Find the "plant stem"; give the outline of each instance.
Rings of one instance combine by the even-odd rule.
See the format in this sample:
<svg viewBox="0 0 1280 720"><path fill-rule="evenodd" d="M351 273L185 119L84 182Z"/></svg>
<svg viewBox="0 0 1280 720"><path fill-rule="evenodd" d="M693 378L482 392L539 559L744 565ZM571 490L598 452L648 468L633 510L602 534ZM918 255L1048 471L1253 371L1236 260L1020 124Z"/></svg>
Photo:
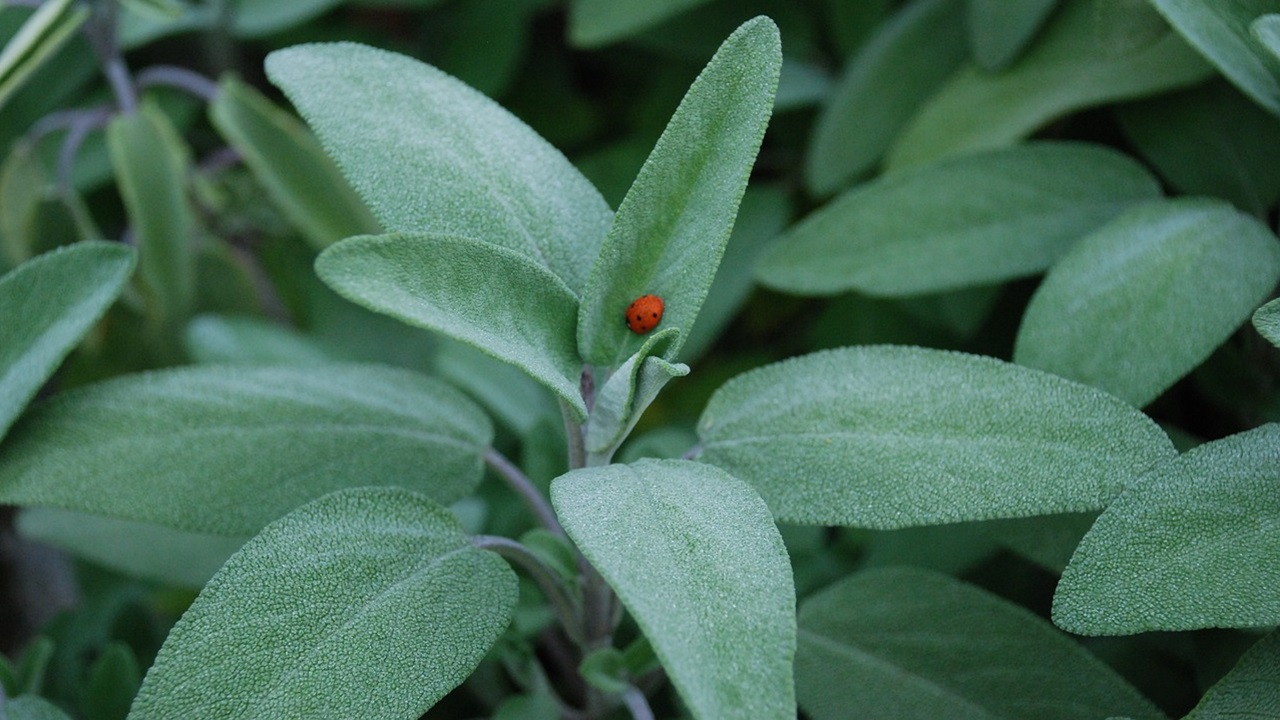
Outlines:
<svg viewBox="0 0 1280 720"><path fill-rule="evenodd" d="M567 537L547 499L523 472L495 449L488 447L483 456L486 464L497 472L524 501L541 525L560 537Z"/></svg>
<svg viewBox="0 0 1280 720"><path fill-rule="evenodd" d="M135 112L138 104L137 92L120 50L116 25L116 2L98 2L93 4L93 12L85 27L86 36L100 63L104 74L116 100L117 107L123 112L130 113Z"/></svg>
<svg viewBox="0 0 1280 720"><path fill-rule="evenodd" d="M622 699L624 704L632 716L633 720L654 720L654 716L645 696L638 688L633 685L623 692Z"/></svg>
<svg viewBox="0 0 1280 720"><path fill-rule="evenodd" d="M568 444L568 460L570 469L577 469L585 467L586 461L585 443L582 426L574 420L571 410L565 401L560 401Z"/></svg>
<svg viewBox="0 0 1280 720"><path fill-rule="evenodd" d="M212 102L218 94L218 86L216 82L202 74L182 67L166 65L156 65L143 69L136 77L136 85L140 89L156 86L166 86L180 90L207 102Z"/></svg>
<svg viewBox="0 0 1280 720"><path fill-rule="evenodd" d="M492 551L520 567L536 582L555 610L565 631L574 642L581 644L583 625L580 609L569 593L559 575L526 547L520 543L505 537L485 535L472 536L471 542L475 547Z"/></svg>

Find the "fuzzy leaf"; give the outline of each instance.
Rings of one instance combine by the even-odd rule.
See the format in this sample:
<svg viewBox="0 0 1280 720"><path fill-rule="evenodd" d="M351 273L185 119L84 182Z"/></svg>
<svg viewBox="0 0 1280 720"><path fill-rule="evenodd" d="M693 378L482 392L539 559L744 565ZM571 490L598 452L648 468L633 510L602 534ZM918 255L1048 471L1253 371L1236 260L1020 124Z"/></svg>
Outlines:
<svg viewBox="0 0 1280 720"><path fill-rule="evenodd" d="M584 417L586 413L579 387L582 365L575 352L577 307L573 292L542 266L514 251L476 240L451 236L394 234L351 238L326 250L316 261L316 272L335 291L359 305L418 327L435 330L471 345L500 360L518 366L556 394Z"/></svg>
<svg viewBox="0 0 1280 720"><path fill-rule="evenodd" d="M1280 624L1280 599L1275 590L1280 583L1280 535L1273 529L1280 524L1280 495L1274 491L1280 480L1280 425L1270 424L1197 447L1157 467L1122 494L1106 509L1079 545L1058 586L1053 608L1053 621L1071 632L1090 635L1117 635L1159 630L1184 630L1215 627L1249 627Z"/></svg>
<svg viewBox="0 0 1280 720"><path fill-rule="evenodd" d="M758 278L767 286L787 292L828 295L853 290L877 296L910 296L994 283L1043 271L1081 237L1140 201L1160 197L1160 186L1142 167L1128 157L1105 147L1085 144L1040 142L953 159L886 175L848 191L796 224L765 252L758 267Z"/></svg>
<svg viewBox="0 0 1280 720"><path fill-rule="evenodd" d="M980 589L938 573L914 569L894 568L859 572L805 600L799 612L799 649L796 662L797 692L803 709L815 720L872 717L916 719L996 720L1000 718L1040 718L1044 720L1090 720L1121 714L1136 718L1163 718L1162 714L1118 675L1082 647L1027 610Z"/></svg>
<svg viewBox="0 0 1280 720"><path fill-rule="evenodd" d="M418 495L395 488L360 488L336 492L311 502L270 525L227 562L172 630L146 677L128 719L185 719L195 715L233 719L297 717L392 719L416 718L468 676L507 625L516 599L516 576L497 555L473 547L447 510Z"/></svg>
<svg viewBox="0 0 1280 720"><path fill-rule="evenodd" d="M795 648L795 601L789 561L782 540L763 502L746 484L716 469L680 460L644 460L630 466L617 465L573 471L554 480L550 496L566 531L614 590L637 621L692 715L702 720L740 718L795 718L791 665Z"/></svg>
<svg viewBox="0 0 1280 720"><path fill-rule="evenodd" d="M3 709L7 714L7 720L72 720L61 709L44 699L35 695L25 695L8 700Z"/></svg>
<svg viewBox="0 0 1280 720"><path fill-rule="evenodd" d="M406 485L446 504L466 495L481 479L481 456L491 439L490 421L466 398L446 384L411 372L379 366L353 364L300 367L201 366L127 376L65 393L34 409L13 430L0 457L0 502L57 507L211 533L248 535L305 502L335 489L357 485Z"/></svg>
<svg viewBox="0 0 1280 720"><path fill-rule="evenodd" d="M1207 358L1258 306L1280 281L1280 243L1261 223L1220 201L1190 198L1149 203L1135 208L1079 242L1048 274L1024 312L1014 351L1015 361L1104 389L1137 406L1144 406Z"/></svg>
<svg viewBox="0 0 1280 720"><path fill-rule="evenodd" d="M387 231L395 233L439 233L469 237L513 250L562 280L576 294L582 291L591 263L610 226L612 212L594 187L555 149L525 124L480 93L435 68L404 56L352 43L302 45L274 52L266 60L267 75L287 94Z"/></svg>
<svg viewBox="0 0 1280 720"><path fill-rule="evenodd" d="M1009 65L1026 47L1039 29L1058 4L1058 0L1023 0L1019 2L1008 2L1004 0L967 0L967 25L970 46L977 64L988 71L999 70Z"/></svg>
<svg viewBox="0 0 1280 720"><path fill-rule="evenodd" d="M868 346L813 353L739 375L715 392L697 425L703 448L698 459L722 468L756 486L779 521L889 528L1100 509L1138 475L1175 452L1166 435L1145 415L1109 395L1085 386L987 357L899 346Z"/></svg>
<svg viewBox="0 0 1280 720"><path fill-rule="evenodd" d="M805 160L805 183L815 194L828 194L874 167L922 103L960 66L967 56L963 0L917 0L902 7L891 19L879 25L875 33L846 65L816 120Z"/></svg>
<svg viewBox="0 0 1280 720"><path fill-rule="evenodd" d="M1275 683L1280 674L1280 631L1272 631L1252 646L1226 676L1210 687L1196 707L1183 720L1220 720L1224 718L1274 718L1280 705L1280 684Z"/></svg>
<svg viewBox="0 0 1280 720"><path fill-rule="evenodd" d="M944 156L1012 144L1056 118L1087 107L1189 85L1210 76L1212 70L1177 34L1170 32L1161 40L1118 54L1098 52L1093 25L1094 0L1065 0L1033 47L1014 66L993 75L974 67L962 69L929 101L900 136L886 160L890 168L929 162Z"/></svg>
<svg viewBox="0 0 1280 720"><path fill-rule="evenodd" d="M1269 302L1262 306L1253 314L1252 321L1257 331L1276 347L1280 348L1280 298Z"/></svg>
<svg viewBox="0 0 1280 720"><path fill-rule="evenodd" d="M5 319L0 325L0 438L4 435L28 403L63 360L121 292L134 267L135 253L124 245L96 241L77 244L52 251L27 262L0 278L0 313Z"/></svg>
<svg viewBox="0 0 1280 720"><path fill-rule="evenodd" d="M640 349L645 339L629 331L624 321L624 311L639 295L656 294L666 301L660 328L678 328L682 333L666 350L666 359L673 360L692 325L713 280L771 112L781 61L781 49L777 26L762 16L740 26L722 45L687 92L619 208L612 227L591 272L578 316L578 348L586 362L614 368Z"/></svg>
<svg viewBox="0 0 1280 720"><path fill-rule="evenodd" d="M574 0L570 3L569 26L569 39L576 46L586 48L602 46L637 34L669 18L706 2L708 0L646 0L642 2L617 2L613 0Z"/></svg>

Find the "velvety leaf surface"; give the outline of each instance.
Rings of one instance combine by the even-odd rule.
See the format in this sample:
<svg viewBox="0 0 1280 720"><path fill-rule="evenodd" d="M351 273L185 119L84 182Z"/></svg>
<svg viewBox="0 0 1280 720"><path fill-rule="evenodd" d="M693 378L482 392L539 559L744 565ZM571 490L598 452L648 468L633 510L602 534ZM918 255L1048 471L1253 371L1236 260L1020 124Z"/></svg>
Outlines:
<svg viewBox="0 0 1280 720"><path fill-rule="evenodd" d="M1280 631L1273 631L1256 643L1242 656L1237 664L1229 673L1210 688L1198 704L1183 720L1216 720L1224 718L1271 718L1280 714L1280 684L1276 684L1276 678L1280 677Z"/></svg>
<svg viewBox="0 0 1280 720"><path fill-rule="evenodd" d="M617 465L573 471L553 481L551 499L565 530L615 591L641 627L693 717L706 720L736 718L795 718L791 663L795 649L795 601L789 561L781 539L764 503L746 484L714 468L678 460L643 460L629 466Z"/></svg>
<svg viewBox="0 0 1280 720"><path fill-rule="evenodd" d="M254 88L230 76L221 82L217 96L209 107L210 120L230 145L236 149L275 203L314 248L320 249L349 236L377 233L381 230L375 219L309 131L294 117L272 103Z"/></svg>
<svg viewBox="0 0 1280 720"><path fill-rule="evenodd" d="M351 43L301 45L271 53L265 63L270 79L284 90L388 232L429 232L465 236L513 250L561 279L575 294L581 291L613 215L595 188L555 149L520 120L472 88L430 66L398 54Z"/></svg>
<svg viewBox="0 0 1280 720"><path fill-rule="evenodd" d="M1042 271L1065 252L1076 240L1140 201L1159 197L1160 186L1139 164L1116 151L1088 144L1040 142L963 157L892 173L855 187L802 220L769 247L761 259L756 273L763 284L786 292L827 295L853 290L879 296L907 296L989 284Z"/></svg>
<svg viewBox="0 0 1280 720"><path fill-rule="evenodd" d="M1097 51L1093 22L1094 0L1065 0L1060 10L1055 13L1038 40L1016 64L1000 73L989 73L972 66L961 70L926 104L890 150L886 163L891 167L925 163L947 155L1012 144L1052 120L1077 110L1116 100L1149 95L1196 82L1210 75L1212 70L1177 34L1170 32L1162 39L1117 55Z"/></svg>
<svg viewBox="0 0 1280 720"><path fill-rule="evenodd" d="M31 399L83 336L118 296L134 267L134 252L124 245L102 242L84 242L50 252L27 262L0 278L0 345L0 438L4 435Z"/></svg>
<svg viewBox="0 0 1280 720"><path fill-rule="evenodd" d="M572 43L580 47L596 47L626 38L661 22L684 11L702 4L708 0L646 0L642 2L616 2L612 0L573 0L570 4L568 36Z"/></svg>
<svg viewBox="0 0 1280 720"><path fill-rule="evenodd" d="M1203 2L1199 0L1152 0L1154 5L1177 31L1223 73L1236 86L1273 114L1280 116L1280 59L1268 54L1250 32L1250 23L1263 14L1280 12L1280 3L1275 0L1232 0L1228 2Z"/></svg>
<svg viewBox="0 0 1280 720"><path fill-rule="evenodd" d="M516 365L551 390L586 417L579 386L582 364L575 354L577 307L573 291L543 267L516 252L481 241L451 236L394 234L351 238L323 252L316 262L316 272L335 292L360 305L418 327L435 330L474 346L495 358Z"/></svg>
<svg viewBox="0 0 1280 720"><path fill-rule="evenodd" d="M307 501L332 490L355 485L405 485L447 504L468 493L481 478L481 455L491 439L490 421L464 396L444 383L410 372L371 364L303 367L200 366L127 376L63 393L32 410L13 430L0 457L0 500L9 504L50 506L160 524L206 533L249 534Z"/></svg>
<svg viewBox="0 0 1280 720"><path fill-rule="evenodd" d="M645 339L628 330L623 312L635 298L649 293L664 298L665 309L660 328L680 328L681 336L666 349L668 361L674 358L692 325L713 280L771 112L781 61L780 40L777 27L767 18L759 17L742 24L722 45L687 92L622 203L590 275L578 318L578 351L588 363L615 367L639 350Z"/></svg>
<svg viewBox="0 0 1280 720"><path fill-rule="evenodd" d="M1257 331L1275 346L1280 347L1280 298L1267 303L1254 312L1252 321Z"/></svg>
<svg viewBox="0 0 1280 720"><path fill-rule="evenodd" d="M1249 316L1280 281L1280 243L1262 224L1221 201L1187 198L1147 203L1128 212L1081 241L1051 269L1025 310L1014 351L1015 361L1104 389L1141 408L1206 359Z"/></svg>
<svg viewBox="0 0 1280 720"><path fill-rule="evenodd" d="M417 717L468 676L507 625L516 600L517 577L497 555L472 547L450 513L422 496L394 488L359 488L333 493L310 503L266 527L218 572L171 632L145 679L129 716L130 720L161 718L356 718L410 720Z"/></svg>
<svg viewBox="0 0 1280 720"><path fill-rule="evenodd" d="M902 7L892 18L884 22L844 68L816 120L805 160L805 182L815 194L829 194L874 166L919 107L967 58L963 0L917 0Z"/></svg>
<svg viewBox="0 0 1280 720"><path fill-rule="evenodd" d="M987 70L994 71L1006 67L1019 55L1058 4L1058 0L1023 0L1019 2L1007 2L1003 0L967 0L967 25L969 41L973 56L978 65Z"/></svg>
<svg viewBox="0 0 1280 720"><path fill-rule="evenodd" d="M779 521L889 528L1100 509L1135 477L1174 452L1166 435L1146 416L1115 398L1088 387L987 357L901 346L868 346L812 353L739 375L715 392L697 424L703 447L698 459L720 467L754 485Z"/></svg>
<svg viewBox="0 0 1280 720"><path fill-rule="evenodd" d="M1047 720L1090 720L1123 713L1135 718L1162 718L1162 714L1118 675L1082 647L1027 610L980 589L944 575L916 569L892 568L859 572L806 599L799 612L799 646L796 665L797 691L802 708L815 720L842 720L853 717L893 717L901 720L1031 718Z"/></svg>
<svg viewBox="0 0 1280 720"><path fill-rule="evenodd" d="M1280 480L1280 425L1271 424L1204 444L1160 465L1128 489L1106 509L1078 547L1059 584L1053 606L1054 623L1072 632L1090 635L1117 635L1159 630L1185 630L1212 627L1250 627L1280 624L1280 599L1274 590L1280 583L1280 535L1273 530L1280 521L1280 495L1274 491Z"/></svg>

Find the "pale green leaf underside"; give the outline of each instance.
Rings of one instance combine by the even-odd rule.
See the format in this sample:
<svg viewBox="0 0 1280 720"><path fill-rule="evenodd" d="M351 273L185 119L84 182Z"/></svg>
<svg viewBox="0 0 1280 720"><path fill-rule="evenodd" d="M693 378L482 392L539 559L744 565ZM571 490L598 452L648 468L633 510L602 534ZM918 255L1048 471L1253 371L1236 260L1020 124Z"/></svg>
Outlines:
<svg viewBox="0 0 1280 720"><path fill-rule="evenodd" d="M642 2L618 2L614 0L573 0L570 4L568 36L572 43L580 47L597 47L632 36L684 11L705 3L708 0L646 0Z"/></svg>
<svg viewBox="0 0 1280 720"><path fill-rule="evenodd" d="M4 435L26 405L88 330L120 293L134 266L134 252L126 246L101 242L85 242L50 252L27 262L0 278L0 350L0 438Z"/></svg>
<svg viewBox="0 0 1280 720"><path fill-rule="evenodd" d="M1043 271L1080 238L1138 202L1159 197L1159 184L1138 163L1108 148L1080 143L1037 142L948 160L889 174L851 189L795 225L764 253L756 273L763 284L779 290L803 294L832 294L853 290L876 296L910 296L994 283Z"/></svg>
<svg viewBox="0 0 1280 720"><path fill-rule="evenodd" d="M709 402L697 426L703 447L698 459L720 467L754 485L780 521L888 528L1101 509L1138 475L1175 452L1166 435L1143 413L1096 389L987 357L901 346L867 346L807 354L746 373L721 386Z"/></svg>
<svg viewBox="0 0 1280 720"><path fill-rule="evenodd" d="M967 57L963 0L919 0L906 5L880 27L844 68L816 120L805 160L805 184L818 195L833 192L845 183L872 168L919 107Z"/></svg>
<svg viewBox="0 0 1280 720"><path fill-rule="evenodd" d="M1053 119L1087 107L1126 98L1142 96L1194 83L1210 75L1213 70L1172 31L1161 40L1117 54L1098 51L1093 22L1096 0L1066 0L1050 21L1039 39L1015 65L999 73L988 73L972 66L961 70L924 106L891 149L886 162L891 168L928 162L943 156L1012 144Z"/></svg>
<svg viewBox="0 0 1280 720"><path fill-rule="evenodd" d="M481 479L481 456L493 433L488 419L465 396L441 382L411 372L381 366L354 364L300 367L201 366L127 376L64 393L35 408L13 430L0 457L0 501L17 505L49 506L217 534L251 534L304 502L341 487L376 485L407 486L446 504L466 495Z"/></svg>
<svg viewBox="0 0 1280 720"><path fill-rule="evenodd" d="M470 237L510 249L545 268L578 294L611 223L612 212L594 187L556 150L524 123L480 93L435 68L404 56L352 43L302 45L272 53L266 60L267 75L286 93L388 232L439 233Z"/></svg>
<svg viewBox="0 0 1280 720"><path fill-rule="evenodd" d="M1274 530L1280 523L1280 425L1271 424L1199 446L1157 467L1118 497L1104 512L1079 545L1058 586L1053 609L1054 622L1072 632L1091 635L1117 635L1159 630L1185 630L1214 627L1248 627L1280 624L1280 600L1275 590L1280 584L1280 535Z"/></svg>
<svg viewBox="0 0 1280 720"><path fill-rule="evenodd" d="M1101 388L1137 406L1144 406L1194 368L1244 322L1280 281L1280 243L1262 224L1221 201L1189 198L1148 203L1132 209L1081 241L1048 274L1025 311L1014 348L1014 361Z"/></svg>
<svg viewBox="0 0 1280 720"><path fill-rule="evenodd" d="M967 0L967 29L974 58L981 67L992 71L1002 69L1011 63L1031 41L1034 35L1058 4L1058 0L1021 0L1015 3L1004 0Z"/></svg>
<svg viewBox="0 0 1280 720"><path fill-rule="evenodd" d="M1280 685L1275 680L1280 677L1280 631L1272 631L1252 646L1229 673L1209 689L1198 704L1183 720L1220 720L1224 718L1275 718L1280 704Z"/></svg>
<svg viewBox="0 0 1280 720"><path fill-rule="evenodd" d="M218 718L357 718L403 720L417 717L469 675L506 626L516 599L516 576L498 556L472 547L449 512L421 496L396 488L356 488L327 495L272 523L227 562L174 627L146 677L129 716L130 720Z"/></svg>
<svg viewBox="0 0 1280 720"><path fill-rule="evenodd" d="M1236 0L1213 2L1198 0L1150 0L1168 22L1242 91L1275 115L1280 115L1280 59L1268 53L1260 42L1251 36L1250 25L1258 17L1268 13L1280 12L1280 3L1275 0Z"/></svg>
<svg viewBox="0 0 1280 720"><path fill-rule="evenodd" d="M641 627L692 715L701 720L795 718L791 663L795 649L795 599L790 566L783 543L764 503L746 484L715 469L680 460L644 460L630 466L617 465L573 471L553 481L551 498L565 530L615 591Z"/></svg>
<svg viewBox="0 0 1280 720"><path fill-rule="evenodd" d="M645 339L629 330L624 320L625 310L635 298L650 293L664 298L666 308L659 328L678 328L682 333L666 350L666 359L673 359L690 330L712 282L769 119L781 63L781 49L777 26L762 16L744 23L723 43L686 94L622 202L593 268L580 306L577 332L579 352L587 362L614 368L638 351Z"/></svg>
<svg viewBox="0 0 1280 720"><path fill-rule="evenodd" d="M316 272L332 289L353 302L415 326L435 330L476 347L498 359L516 365L551 390L584 417L586 413L579 387L582 364L575 354L577 305L573 292L548 271L519 253L480 241L450 236L394 234L351 238L328 249L316 260Z"/></svg>
<svg viewBox="0 0 1280 720"><path fill-rule="evenodd" d="M1276 347L1280 347L1280 299L1276 299L1260 307L1253 315L1252 322L1259 333Z"/></svg>
<svg viewBox="0 0 1280 720"><path fill-rule="evenodd" d="M859 572L805 600L799 612L799 648L796 664L797 690L802 708L815 720L842 720L853 717L892 717L900 720L1038 718L1045 720L1092 720L1122 713L1135 718L1163 718L1162 714L1119 676L1075 642L1028 611L980 589L944 575L916 569L894 568Z"/></svg>

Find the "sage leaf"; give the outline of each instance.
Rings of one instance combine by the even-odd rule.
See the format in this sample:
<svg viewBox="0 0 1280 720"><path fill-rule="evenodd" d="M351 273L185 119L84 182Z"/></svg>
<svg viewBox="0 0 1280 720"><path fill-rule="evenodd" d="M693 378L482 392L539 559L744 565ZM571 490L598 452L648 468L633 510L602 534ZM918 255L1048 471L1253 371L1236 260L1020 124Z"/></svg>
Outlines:
<svg viewBox="0 0 1280 720"><path fill-rule="evenodd" d="M762 501L747 485L717 469L679 460L643 460L631 465L614 465L573 471L554 480L550 498L566 531L617 594L642 629L692 716L703 720L741 718L795 718L791 665L795 649L795 601L789 561L779 533Z"/></svg>
<svg viewBox="0 0 1280 720"><path fill-rule="evenodd" d="M796 224L763 253L756 277L768 287L787 292L828 295L854 290L877 296L910 296L991 284L1043 271L1083 236L1138 203L1161 196L1159 185L1137 162L1111 149L1082 143L1038 142L956 158L888 174L849 190Z"/></svg>
<svg viewBox="0 0 1280 720"><path fill-rule="evenodd" d="M327 285L354 303L418 327L432 329L469 344L502 361L516 365L552 391L585 419L586 411L579 387L582 365L575 352L577 307L573 291L545 268L517 252L477 240L445 235L391 235L352 237L324 251L316 261L316 272Z"/></svg>
<svg viewBox="0 0 1280 720"><path fill-rule="evenodd" d="M1269 13L1258 17L1251 25L1250 29L1253 36L1276 61L1280 63L1280 13Z"/></svg>
<svg viewBox="0 0 1280 720"><path fill-rule="evenodd" d="M1224 677L1209 688L1195 708L1183 720L1210 720L1235 717L1252 717L1263 718L1275 715L1276 708L1280 706L1280 689L1274 679L1280 676L1280 631L1272 631L1252 646L1240 659L1234 668Z"/></svg>
<svg viewBox="0 0 1280 720"><path fill-rule="evenodd" d="M660 23L664 20L704 3L708 0L648 0L639 3L617 2L610 0L572 0L569 7L569 38L571 43L582 48L599 47L631 36Z"/></svg>
<svg viewBox="0 0 1280 720"><path fill-rule="evenodd" d="M990 71L1000 70L1010 65L1025 48L1058 4L1058 0L1025 0L1021 2L1011 3L998 0L967 0L967 26L970 46L974 59L981 68Z"/></svg>
<svg viewBox="0 0 1280 720"><path fill-rule="evenodd" d="M1080 384L987 357L901 346L865 346L813 353L738 375L715 392L699 419L700 460L722 468L754 485L780 521L808 524L847 525L881 529L1100 509L1138 475L1175 453L1166 435L1146 416L1112 396Z"/></svg>
<svg viewBox="0 0 1280 720"><path fill-rule="evenodd" d="M520 120L477 91L433 67L404 56L352 43L301 45L271 53L265 62L269 78L283 89L387 231L395 233L440 233L474 238L510 249L548 270L576 294L581 292L592 260L609 229L613 213L593 186L555 149Z"/></svg>
<svg viewBox="0 0 1280 720"><path fill-rule="evenodd" d="M727 38L685 95L621 204L593 268L578 312L578 351L586 362L614 368L636 352L645 342L623 322L625 309L640 295L656 294L666 302L660 328L678 328L682 333L667 349L666 359L673 360L688 334L712 282L771 113L781 61L781 48L777 27L767 18L759 17L745 23Z"/></svg>
<svg viewBox="0 0 1280 720"><path fill-rule="evenodd" d="M0 457L0 502L55 507L215 534L248 535L308 500L351 485L405 485L447 504L471 492L482 476L481 456L492 437L490 421L465 396L443 383L412 372L373 365L337 364L328 366L200 366L126 376L63 393L33 409L14 428Z"/></svg>
<svg viewBox="0 0 1280 720"><path fill-rule="evenodd" d="M90 9L71 0L51 0L43 3L29 15L15 34L8 38L0 54L0 108L4 105L16 91L23 87L27 80L71 38L90 15Z"/></svg>
<svg viewBox="0 0 1280 720"><path fill-rule="evenodd" d="M3 708L7 715L7 720L72 720L59 707L36 695L22 695L7 701Z"/></svg>
<svg viewBox="0 0 1280 720"><path fill-rule="evenodd" d="M64 359L121 292L135 265L135 252L120 244L93 241L76 244L49 252L27 262L0 278L0 313L6 318L0 325L0 439L4 436L23 409Z"/></svg>
<svg viewBox="0 0 1280 720"><path fill-rule="evenodd" d="M1121 54L1098 52L1093 24L1095 0L1064 0L1061 8L1055 12L1037 41L1014 66L993 74L972 66L959 70L919 112L890 149L885 163L891 168L922 164L950 155L1013 144L1054 119L1083 108L1194 84L1212 74L1212 68L1175 33L1169 32L1160 40Z"/></svg>
<svg viewBox="0 0 1280 720"><path fill-rule="evenodd" d="M1053 619L1060 627L1082 635L1117 635L1159 630L1184 630L1214 627L1250 627L1280 624L1280 600L1275 593L1280 571L1274 560L1280 552L1280 537L1273 529L1280 520L1280 497L1273 491L1280 479L1280 425L1270 424L1199 446L1153 469L1112 503L1084 537L1063 574L1053 601Z"/></svg>
<svg viewBox="0 0 1280 720"><path fill-rule="evenodd" d="M516 600L517 577L497 555L473 547L449 512L426 498L398 488L357 488L332 493L305 505L268 526L227 562L174 627L146 676L128 718L134 720L190 718L193 708L210 717L245 719L287 717L397 719L417 717L468 676L507 625Z"/></svg>
<svg viewBox="0 0 1280 720"><path fill-rule="evenodd" d="M879 25L875 33L847 63L817 118L805 157L804 176L808 189L821 196L832 192L874 167L917 110L967 58L963 0L917 0L903 6L892 18Z"/></svg>
<svg viewBox="0 0 1280 720"><path fill-rule="evenodd" d="M298 331L280 324L254 318L240 316L202 315L193 319L184 330L183 340L188 356L198 363L212 364L223 363L256 364L322 364L331 363L342 359Z"/></svg>
<svg viewBox="0 0 1280 720"><path fill-rule="evenodd" d="M1207 3L1196 0L1152 0L1153 5L1177 31L1239 89L1273 114L1280 117L1280 59L1267 53L1250 34L1250 24L1259 16L1280 11L1280 5L1273 0L1237 0Z"/></svg>
<svg viewBox="0 0 1280 720"><path fill-rule="evenodd" d="M1023 315L1014 350L1014 361L1098 387L1140 407L1145 405L1202 362L1245 321L1280 281L1280 243L1262 224L1221 201L1185 197L1137 206L1081 241L1046 276Z"/></svg>
<svg viewBox="0 0 1280 720"><path fill-rule="evenodd" d="M625 439L643 412L670 379L688 374L689 369L687 365L667 363L658 356L662 347L675 341L679 333L679 329L669 328L651 334L639 351L612 373L599 389L584 432L585 448L588 453L588 465L604 465L609 463L615 451Z"/></svg>
<svg viewBox="0 0 1280 720"><path fill-rule="evenodd" d="M904 568L887 568L856 573L807 599L800 608L796 679L801 707L815 720L840 720L851 717L987 720L1018 717L1051 720L1086 720L1124 714L1134 718L1163 718L1159 710L1092 654L1029 611L978 588L935 572ZM1028 674L1027 668L1040 668L1044 671Z"/></svg>
<svg viewBox="0 0 1280 720"><path fill-rule="evenodd" d="M1259 308L1252 316L1252 322L1259 333L1276 347L1280 347L1280 298L1269 302Z"/></svg>

